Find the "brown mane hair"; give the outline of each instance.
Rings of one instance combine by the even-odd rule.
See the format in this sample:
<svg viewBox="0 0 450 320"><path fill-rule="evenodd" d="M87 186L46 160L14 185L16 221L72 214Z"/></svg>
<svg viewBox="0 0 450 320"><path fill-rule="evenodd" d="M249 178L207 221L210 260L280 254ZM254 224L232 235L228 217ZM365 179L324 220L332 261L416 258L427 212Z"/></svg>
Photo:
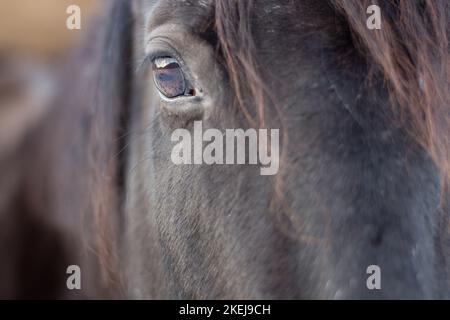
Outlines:
<svg viewBox="0 0 450 320"><path fill-rule="evenodd" d="M379 68L390 91L390 98L394 113L407 133L430 154L441 174L443 187L450 178L450 118L449 95L449 43L448 39L449 19L449 3L445 0L428 1L340 0L331 0L331 4L336 8L337 14L342 15L348 24L357 47L365 57ZM225 0L217 0L215 12L215 23L219 41L229 74L231 84L244 115L251 117L256 112L259 124L263 123L265 102L271 93L262 84L255 58L256 54L250 24L250 15L253 1ZM380 30L369 30L366 25L367 8L374 4L381 8L382 26ZM243 98L243 90L248 90L252 95L256 105L256 111L249 110Z"/></svg>
<svg viewBox="0 0 450 320"><path fill-rule="evenodd" d="M428 151L441 173L443 186L447 184L450 177L450 116L449 93L449 70L450 66L448 33L449 29L449 2L444 0L430 1L372 1L367 0L361 1L335 0L335 5L346 17L356 40L361 50L371 57L383 72L391 94L391 100L397 115L406 131L424 148ZM378 5L382 11L382 28L374 32L367 29L364 14L367 7L372 4Z"/></svg>

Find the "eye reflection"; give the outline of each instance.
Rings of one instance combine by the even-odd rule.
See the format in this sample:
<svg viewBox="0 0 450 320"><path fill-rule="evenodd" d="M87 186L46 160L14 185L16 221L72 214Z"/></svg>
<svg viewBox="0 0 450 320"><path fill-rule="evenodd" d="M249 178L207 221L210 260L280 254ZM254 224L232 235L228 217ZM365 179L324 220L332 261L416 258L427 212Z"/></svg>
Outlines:
<svg viewBox="0 0 450 320"><path fill-rule="evenodd" d="M152 70L153 70L154 81L157 88L165 97L169 98L173 98L181 96L186 95L187 88L187 84L181 67L179 62L175 59L170 57L161 57L153 60ZM190 91L188 95L191 95L191 89Z"/></svg>

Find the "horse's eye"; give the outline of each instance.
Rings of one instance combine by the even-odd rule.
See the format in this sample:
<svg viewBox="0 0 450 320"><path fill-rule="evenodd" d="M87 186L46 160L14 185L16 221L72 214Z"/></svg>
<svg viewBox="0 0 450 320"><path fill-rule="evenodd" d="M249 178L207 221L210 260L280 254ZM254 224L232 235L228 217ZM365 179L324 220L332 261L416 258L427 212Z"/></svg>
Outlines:
<svg viewBox="0 0 450 320"><path fill-rule="evenodd" d="M153 60L153 66L152 66L155 85L162 95L168 98L173 98L185 95L193 95L193 90L189 90L187 93L187 89L188 85L181 67L179 63L176 59L169 57L161 57Z"/></svg>

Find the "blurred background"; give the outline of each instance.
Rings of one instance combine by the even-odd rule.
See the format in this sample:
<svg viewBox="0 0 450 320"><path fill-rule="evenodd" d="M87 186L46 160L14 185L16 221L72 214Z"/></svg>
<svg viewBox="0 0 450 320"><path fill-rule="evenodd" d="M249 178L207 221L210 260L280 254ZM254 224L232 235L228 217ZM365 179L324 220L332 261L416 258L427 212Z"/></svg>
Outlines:
<svg viewBox="0 0 450 320"><path fill-rule="evenodd" d="M101 0L0 0L0 156L15 146L22 135L44 112L53 87L52 77L58 67L67 57L89 28L89 24L92 18L100 9ZM81 9L81 30L69 30L66 26L66 21L69 16L66 12L69 5L78 5Z"/></svg>
<svg viewBox="0 0 450 320"><path fill-rule="evenodd" d="M83 31L87 29L86 23L88 23L93 14L99 9L100 0L17 0L13 1L9 0L0 0L0 49L2 53L18 54L31 56L48 61L55 59L59 59L66 54ZM66 21L67 17L66 10L69 5L78 5L82 11L82 30L68 30L66 27Z"/></svg>
<svg viewBox="0 0 450 320"><path fill-rule="evenodd" d="M33 135L33 130L48 113L56 86L58 71L64 64L89 30L91 22L101 9L101 5L109 2L102 0L0 0L0 299L31 298L46 298L59 296L58 287L62 282L54 276L55 261L66 263L63 246L58 233L28 213L27 203L21 197L21 189L26 188L27 169L33 161L34 154L29 152L25 157L22 151L31 149L27 145L27 136ZM69 30L66 26L66 21L69 16L66 12L69 5L78 5L81 9L81 30ZM58 277L65 276L58 272Z"/></svg>

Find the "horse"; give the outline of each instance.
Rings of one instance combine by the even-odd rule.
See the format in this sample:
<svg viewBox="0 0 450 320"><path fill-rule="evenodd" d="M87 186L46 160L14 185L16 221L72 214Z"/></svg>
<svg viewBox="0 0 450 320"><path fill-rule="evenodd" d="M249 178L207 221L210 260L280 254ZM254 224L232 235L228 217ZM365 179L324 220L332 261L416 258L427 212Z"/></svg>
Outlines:
<svg viewBox="0 0 450 320"><path fill-rule="evenodd" d="M83 45L61 74L61 91L46 119L31 137L26 202L33 214L51 221L59 230L69 256L64 259L81 266L84 296L91 297L205 299L375 299L412 298L442 299L450 297L448 249L448 182L450 175L449 43L448 1L290 0L114 0L93 26ZM201 121L204 129L280 129L279 171L274 175L260 175L257 165L175 164L170 160L173 148L172 133L179 128L192 132L196 121ZM377 4L381 13L381 29L367 28L368 6ZM381 285L377 288L368 288L369 266L378 266Z"/></svg>

